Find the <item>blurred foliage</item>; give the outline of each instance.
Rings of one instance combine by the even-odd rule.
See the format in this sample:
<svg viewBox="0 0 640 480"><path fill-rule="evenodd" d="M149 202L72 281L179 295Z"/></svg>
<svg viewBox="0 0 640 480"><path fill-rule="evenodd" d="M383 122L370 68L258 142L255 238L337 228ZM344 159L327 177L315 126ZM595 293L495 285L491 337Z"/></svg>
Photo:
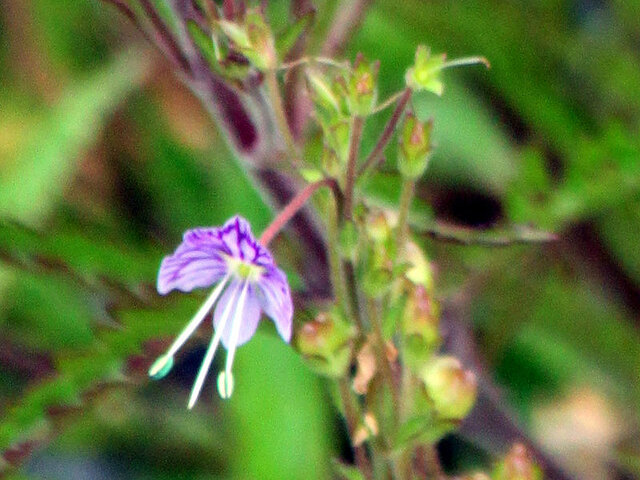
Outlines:
<svg viewBox="0 0 640 480"><path fill-rule="evenodd" d="M182 360L166 385L149 385L144 368L198 306L198 295L157 297L152 286L161 256L188 226L217 224L235 212L243 213L259 232L268 223L271 213L192 95L167 73L168 66L114 10L95 0L65 2L8 0L0 5L0 316L0 447L6 451L0 469L35 449L36 454L14 478L69 478L69 464L84 468L77 478L93 478L90 472L106 467L112 478L329 478L330 460L342 448L340 428L321 385L286 345L276 342L270 325L237 354L237 394L228 404L214 399L188 414L183 406L199 350ZM435 119L436 154L421 186L414 219L417 224L439 220L484 228L526 223L558 233L562 239L551 246L493 248L460 246L423 239L438 269L442 300L463 298L490 376L499 383L529 431L545 435L538 422L541 407L551 401L562 403L576 387L598 393L613 412L606 430L585 452L603 464L614 464L629 475L640 476L638 438L640 409L640 255L636 240L640 231L640 59L636 48L640 32L640 3L633 1L403 1L376 1L345 55L353 57L358 50L381 61L380 79L383 96L398 90L419 42L455 56L482 54L493 66L446 72L443 98L416 97L417 114ZM394 177L395 151L389 148L388 177L371 178L370 193L382 202L398 194L399 182ZM318 1L316 51L340 1ZM371 150L388 113L381 113L366 126L364 152ZM288 2L271 2L277 25L283 26ZM588 426L567 417L565 427L579 437ZM285 242L280 247L285 258L292 251Z"/></svg>

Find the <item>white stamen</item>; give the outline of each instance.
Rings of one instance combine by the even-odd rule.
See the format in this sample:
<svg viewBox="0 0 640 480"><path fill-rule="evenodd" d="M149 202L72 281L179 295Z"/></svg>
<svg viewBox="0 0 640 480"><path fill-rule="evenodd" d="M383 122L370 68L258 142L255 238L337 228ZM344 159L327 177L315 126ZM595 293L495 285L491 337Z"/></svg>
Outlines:
<svg viewBox="0 0 640 480"><path fill-rule="evenodd" d="M246 279L238 302L238 308L236 309L232 325L232 329L228 347L225 369L225 374L230 378L232 378L231 369L232 367L237 346L240 329L242 322L243 312L245 304L247 291L249 283Z"/></svg>
<svg viewBox="0 0 640 480"><path fill-rule="evenodd" d="M215 328L215 333L206 352L205 357L198 372L197 377L192 389L188 404L188 409L192 409L196 402L213 359L232 309L236 304L235 300L237 296L239 288L239 284L231 294L231 297L224 310L219 325Z"/></svg>
<svg viewBox="0 0 640 480"><path fill-rule="evenodd" d="M203 321L218 299L231 275L228 274L215 288L197 312L191 321L187 325L173 343L170 347L165 355L167 357L172 357L193 333Z"/></svg>
<svg viewBox="0 0 640 480"><path fill-rule="evenodd" d="M219 393L222 399L226 399L230 398L233 392L234 386L234 379L232 374L228 374L224 370L218 375L217 385Z"/></svg>

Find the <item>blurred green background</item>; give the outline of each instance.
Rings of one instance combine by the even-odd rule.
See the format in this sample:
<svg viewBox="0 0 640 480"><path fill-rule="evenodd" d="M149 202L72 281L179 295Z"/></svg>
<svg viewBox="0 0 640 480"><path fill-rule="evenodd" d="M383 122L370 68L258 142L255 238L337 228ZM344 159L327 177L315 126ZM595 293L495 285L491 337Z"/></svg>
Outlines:
<svg viewBox="0 0 640 480"><path fill-rule="evenodd" d="M230 402L220 402L211 385L193 413L185 409L188 390L203 351L195 341L165 382L149 383L145 367L198 308L200 294L157 296L153 287L159 262L190 226L219 224L236 212L249 218L258 233L272 216L197 100L170 72L169 64L112 8L97 0L3 0L0 4L0 442L0 468L13 478L80 479L331 478L330 459L345 453L344 430L322 381L309 372L292 349L278 340L270 323L264 321L255 340L238 351L236 392ZM529 225L559 234L559 241L543 245L517 245L501 248L458 245L422 238L435 266L441 302L470 326L488 381L499 386L505 403L528 435L578 479L640 478L640 104L640 3L634 0L379 1L375 1L344 55L352 59L357 51L381 60L380 85L382 98L403 87L403 77L419 42L450 56L485 55L493 67L447 71L444 97L418 96L413 100L420 117L434 116L437 151L418 192L423 206L416 224L432 227L435 220L490 232L512 231L512 225ZM461 434L441 446L451 471L491 463L492 446ZM318 0L316 51L340 2ZM382 199L395 199L398 184L390 165L370 189ZM385 120L385 113L367 123L364 150L370 151ZM269 9L276 25L284 25L289 2L272 0ZM285 268L294 273L286 241L277 246Z"/></svg>

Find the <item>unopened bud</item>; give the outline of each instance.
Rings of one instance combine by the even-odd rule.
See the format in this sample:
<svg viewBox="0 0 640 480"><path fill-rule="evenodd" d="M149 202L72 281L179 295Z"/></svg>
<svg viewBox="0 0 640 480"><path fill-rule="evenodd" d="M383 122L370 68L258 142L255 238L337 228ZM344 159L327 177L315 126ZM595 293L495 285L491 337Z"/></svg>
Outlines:
<svg viewBox="0 0 640 480"><path fill-rule="evenodd" d="M374 62L368 62L362 54L358 54L353 71L349 78L347 89L349 104L349 110L353 115L362 116L367 116L373 111L377 98L377 81L380 63L378 61Z"/></svg>
<svg viewBox="0 0 640 480"><path fill-rule="evenodd" d="M435 350L439 346L441 339L439 329L439 307L423 286L415 286L409 294L402 319L402 331L404 338L404 358L407 363L414 371L421 370L427 364Z"/></svg>
<svg viewBox="0 0 640 480"><path fill-rule="evenodd" d="M494 480L542 480L542 475L541 471L534 461L530 454L524 445L520 444L515 444L504 459L496 467L493 473Z"/></svg>
<svg viewBox="0 0 640 480"><path fill-rule="evenodd" d="M443 356L437 358L422 371L421 377L425 384L428 394L432 401L437 414L443 419L462 420L469 412L474 405L477 393L477 379L473 373L464 369L458 359L448 356Z"/></svg>
<svg viewBox="0 0 640 480"><path fill-rule="evenodd" d="M216 21L219 28L233 44L234 48L240 53L249 60L250 64L258 70L263 71L270 70L276 68L277 57L274 38L268 25L261 14L256 10L248 10L241 23L231 21L223 19Z"/></svg>
<svg viewBox="0 0 640 480"><path fill-rule="evenodd" d="M416 179L423 175L427 167L432 150L432 145L431 140L433 125L432 119L426 122L419 121L413 113L406 114L400 133L399 142L398 169L403 176L410 179Z"/></svg>
<svg viewBox="0 0 640 480"><path fill-rule="evenodd" d="M296 335L296 346L311 367L319 373L332 377L338 377L342 376L350 364L352 348L351 342L355 334L353 327L344 321L337 312L319 314L316 319L303 325Z"/></svg>
<svg viewBox="0 0 640 480"><path fill-rule="evenodd" d="M405 277L412 283L417 286L422 286L426 289L427 293L433 292L433 271L432 266L424 254L422 250L416 243L410 241L405 244L404 257L409 266L405 273Z"/></svg>
<svg viewBox="0 0 640 480"><path fill-rule="evenodd" d="M172 368L174 364L174 358L171 356L163 355L157 359L151 366L148 371L148 376L155 380L159 380L165 377L169 373Z"/></svg>
<svg viewBox="0 0 640 480"><path fill-rule="evenodd" d="M317 108L319 107L328 112L336 116L340 111L340 103L332 84L323 74L317 71L309 69L306 73L307 87L311 98Z"/></svg>
<svg viewBox="0 0 640 480"><path fill-rule="evenodd" d="M366 232L369 238L376 243L385 243L391 236L392 229L386 216L383 211L378 210L378 211L370 213L366 221Z"/></svg>

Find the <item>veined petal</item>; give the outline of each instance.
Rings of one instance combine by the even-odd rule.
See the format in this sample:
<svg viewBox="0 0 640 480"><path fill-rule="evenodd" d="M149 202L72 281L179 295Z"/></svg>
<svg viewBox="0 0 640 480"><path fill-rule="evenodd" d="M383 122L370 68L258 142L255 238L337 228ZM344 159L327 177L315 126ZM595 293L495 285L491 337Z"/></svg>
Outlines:
<svg viewBox="0 0 640 480"><path fill-rule="evenodd" d="M229 255L240 260L258 265L269 265L273 264L273 260L267 249L257 242L252 233L250 225L245 219L239 216L236 216L226 222L224 226L220 228L220 233L219 237Z"/></svg>
<svg viewBox="0 0 640 480"><path fill-rule="evenodd" d="M260 305L267 315L273 320L280 335L286 342L290 342L292 331L292 327L293 305L290 290L286 276L281 270L275 267L266 268L266 270L257 284L257 295Z"/></svg>
<svg viewBox="0 0 640 480"><path fill-rule="evenodd" d="M238 295L231 295L230 292L238 290L243 281L238 279L233 281L233 283L224 293L216 306L214 313L214 326L217 331L221 322L222 314L225 310L228 302L237 302L238 304L232 306L232 318L234 318L235 313L238 309L242 309L242 316L238 334L236 346L239 346L247 342L254 334L257 328L261 312L260 305L255 294L255 287L249 285L243 301L243 305L240 304ZM222 343L228 350L231 345L232 327L234 322L226 322L223 328L222 335Z"/></svg>
<svg viewBox="0 0 640 480"><path fill-rule="evenodd" d="M208 287L220 280L227 274L228 267L223 257L225 253L223 243L220 239L219 228L200 228L188 231L184 234L183 241L173 254L164 258L161 264L158 276L157 287L159 293L163 295L174 289L189 292L195 288Z"/></svg>

